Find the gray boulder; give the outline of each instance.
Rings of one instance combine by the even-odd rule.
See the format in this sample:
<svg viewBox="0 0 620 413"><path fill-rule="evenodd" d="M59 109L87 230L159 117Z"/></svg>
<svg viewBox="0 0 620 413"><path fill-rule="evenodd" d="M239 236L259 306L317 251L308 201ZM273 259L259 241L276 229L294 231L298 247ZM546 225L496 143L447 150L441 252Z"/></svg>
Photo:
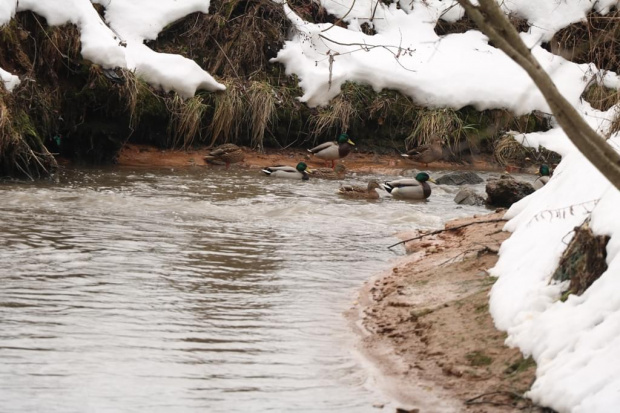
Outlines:
<svg viewBox="0 0 620 413"><path fill-rule="evenodd" d="M445 175L437 179L436 180L437 184L446 185L455 185L474 184L478 184L484 182L482 178L473 172L467 171L462 172L452 172Z"/></svg>
<svg viewBox="0 0 620 413"><path fill-rule="evenodd" d="M471 188L463 188L455 196L454 200L457 204L464 205L476 205L478 206L485 205L486 202L484 197L479 194Z"/></svg>
<svg viewBox="0 0 620 413"><path fill-rule="evenodd" d="M514 203L534 192L534 188L530 183L518 181L509 175L503 175L498 179L489 179L486 186L486 192L488 196L487 201L489 205L501 207L509 207Z"/></svg>

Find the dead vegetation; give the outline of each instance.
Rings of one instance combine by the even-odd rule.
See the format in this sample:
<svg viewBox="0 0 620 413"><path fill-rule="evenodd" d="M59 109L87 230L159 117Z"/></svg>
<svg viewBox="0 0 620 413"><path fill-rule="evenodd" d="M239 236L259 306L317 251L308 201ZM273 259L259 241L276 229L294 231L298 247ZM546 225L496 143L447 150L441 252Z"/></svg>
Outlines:
<svg viewBox="0 0 620 413"><path fill-rule="evenodd" d="M552 277L554 281L570 281L569 287L563 295L563 299L567 298L569 294L581 295L595 281L607 270L606 255L607 257L606 247L610 237L605 235L599 236L594 235L589 225L589 218L580 226L575 228L574 236L561 257L559 265Z"/></svg>
<svg viewBox="0 0 620 413"><path fill-rule="evenodd" d="M93 162L110 162L124 142L149 143L165 147L185 148L231 142L263 150L265 146L287 147L291 145L305 145L330 139L342 131L348 132L360 146L381 153L395 153L439 138L449 147L458 147L465 142L469 148L495 154L499 162L517 164L540 158L539 153L520 148L513 142L501 139L509 129L521 132L543 131L549 129L548 116L536 113L518 118L503 110L479 112L469 106L458 110L442 108L423 108L398 92L387 90L375 93L370 86L347 82L342 87L342 93L327 106L312 109L297 100L303 94L294 76L286 76L281 65L268 62L282 48L291 25L279 4L264 0L217 0L212 3L210 14L193 14L170 25L149 46L160 52L179 53L193 59L228 87L225 93L202 93L184 102L173 94L153 89L131 71L118 69L114 78L97 66L81 59L79 33L74 25L50 28L43 18L32 13L21 13L0 31L0 47L7 52L0 55L0 66L21 76L24 81L11 100L4 102L5 113L18 113L21 107L36 131L41 146L32 149L36 153L44 153L43 147L67 157ZM605 20L595 15L589 16L589 42L602 51L615 45L611 39L611 24L618 19L616 11ZM341 24L315 1L296 0L288 4L305 19L314 22ZM618 103L618 93L595 83L584 92L584 98L602 110ZM558 33L557 44L579 50L587 31L578 24L572 36L567 32ZM472 28L471 20L463 19L454 23L439 22L437 29L438 34L458 33ZM609 52L597 60L616 66L617 53ZM523 30L528 30L525 21L512 19ZM614 131L620 129L620 120L616 120ZM104 13L104 9L98 5L98 13Z"/></svg>

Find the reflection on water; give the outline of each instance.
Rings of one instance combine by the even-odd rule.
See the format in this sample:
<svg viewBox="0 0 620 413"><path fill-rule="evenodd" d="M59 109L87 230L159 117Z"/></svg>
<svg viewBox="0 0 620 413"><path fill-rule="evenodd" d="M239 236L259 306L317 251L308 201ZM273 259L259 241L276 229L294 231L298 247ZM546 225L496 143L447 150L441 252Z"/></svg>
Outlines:
<svg viewBox="0 0 620 413"><path fill-rule="evenodd" d="M436 189L429 203L410 203L388 199L373 202L343 200L334 195L339 183L325 181L283 182L259 176L255 171L223 171L198 169L177 171L118 170L63 173L59 183L9 184L0 187L0 404L3 412L208 412L291 411L372 412L377 396L364 386L366 375L349 351L351 335L342 316L362 282L394 257L385 247L396 241L391 235L401 229L438 226L448 218L480 212L481 208L454 209L452 189Z"/></svg>

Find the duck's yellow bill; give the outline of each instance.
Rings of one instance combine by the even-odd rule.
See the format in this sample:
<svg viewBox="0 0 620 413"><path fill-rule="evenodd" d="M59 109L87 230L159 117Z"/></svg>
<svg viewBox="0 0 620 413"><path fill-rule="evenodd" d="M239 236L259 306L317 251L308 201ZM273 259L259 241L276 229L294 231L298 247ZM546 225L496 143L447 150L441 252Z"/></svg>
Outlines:
<svg viewBox="0 0 620 413"><path fill-rule="evenodd" d="M429 178L428 181L433 183L437 184L435 180L431 178Z"/></svg>
<svg viewBox="0 0 620 413"><path fill-rule="evenodd" d="M349 139L348 140L347 142L351 145L355 145L355 143Z"/></svg>

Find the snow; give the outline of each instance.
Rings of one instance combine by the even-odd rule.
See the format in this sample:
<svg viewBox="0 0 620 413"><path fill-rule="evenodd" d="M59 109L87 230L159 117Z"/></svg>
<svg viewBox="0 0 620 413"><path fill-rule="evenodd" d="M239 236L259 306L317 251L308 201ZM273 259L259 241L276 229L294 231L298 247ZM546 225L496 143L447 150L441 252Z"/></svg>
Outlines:
<svg viewBox="0 0 620 413"><path fill-rule="evenodd" d="M448 106L456 108L472 105L478 109L506 108L520 115L536 110L549 112L548 105L527 74L499 50L489 45L487 37L477 31L438 37L433 29L449 2L428 2L438 5L438 9L426 8L416 1L413 9L408 15L404 10L378 5L374 27L378 34L369 36L359 31L359 27L372 14L370 4L357 2L347 18L355 23L353 30L305 22L285 5L285 9L296 30L294 37L287 42L274 61L286 65L286 74L296 74L304 91L301 100L311 106L325 105L338 94L343 83L349 81L370 84L375 90L396 89L408 95L423 106ZM535 45L532 52L572 104L577 104L588 80L599 71L592 65L576 65ZM332 12L349 10L339 2L325 1L325 7ZM539 38L526 33L522 35L528 44L535 44Z"/></svg>
<svg viewBox="0 0 620 413"><path fill-rule="evenodd" d="M88 60L105 68L126 68L135 71L137 75L154 86L167 91L175 91L184 98L192 97L199 90L215 91L225 90L225 86L218 82L195 62L180 55L158 53L144 45L144 41L154 39L169 24L189 14L196 12L208 13L209 1L201 0L93 0L92 4L89 0L20 0L20 2L3 0L0 4L0 25L8 22L15 12L28 10L43 16L51 26L70 24L76 25L80 31L83 58ZM104 22L93 6L94 2L106 7Z"/></svg>
<svg viewBox="0 0 620 413"><path fill-rule="evenodd" d="M0 69L0 80L1 80L3 84L5 89L10 92L18 85L20 84L20 81L18 76L13 75L10 73L1 68Z"/></svg>
<svg viewBox="0 0 620 413"><path fill-rule="evenodd" d="M619 192L583 157L558 126L549 131L515 136L524 143L536 147L541 145L563 155L548 185L511 207L506 228L514 233L500 248L500 258L492 273L499 278L491 291L490 308L497 327L508 332L507 345L516 346L537 361L537 378L528 394L537 402L561 412L611 412L620 404L620 223L616 216L620 199ZM397 89L423 106L460 108L470 104L479 109L506 108L518 115L536 110L550 112L546 101L523 70L490 44L478 30L438 37L434 30L438 20L455 21L463 16L463 9L450 0L402 0L388 5L372 0L318 0L330 14L342 19L347 28L303 21L284 1L273 0L281 4L295 29L273 62L285 65L286 73L298 75L303 94L299 99L311 106L327 105L345 82L359 82L377 89ZM45 17L50 25L74 24L80 29L83 57L106 68L123 67L130 69L155 86L190 98L200 89L212 91L226 89L196 63L179 55L156 53L143 43L156 38L167 25L193 12L208 13L209 0L91 0L0 0L0 3L0 24L7 24L17 11L31 10ZM594 109L580 97L587 86L595 80L610 88L620 88L619 74L600 70L592 64L575 64L540 47L566 25L583 20L592 9L603 14L620 5L618 0L514 0L501 2L504 12L526 19L531 27L520 35L565 97L598 132L608 137L611 120L620 112L618 105L603 113ZM565 302L558 300L564 286L549 281L574 229L589 217L594 233L612 236L607 248L608 270L581 296L569 296ZM0 68L0 77L9 91L20 79ZM100 18L92 3L104 5L105 19ZM620 148L618 133L607 141L616 149ZM371 37L361 31L365 23L377 32Z"/></svg>
<svg viewBox="0 0 620 413"><path fill-rule="evenodd" d="M508 212L506 229L514 233L500 248L500 258L492 273L498 278L490 297L490 309L497 327L508 332L507 344L519 347L526 356L532 355L538 364L537 378L528 394L536 402L562 412L612 412L620 405L620 293L620 220L615 218L620 200L620 193L583 157L557 125L551 131L515 136L524 143L534 147L543 146L561 154L563 158L546 186L513 206ZM311 106L327 105L346 81L368 84L376 90L387 88L400 90L422 105L458 108L471 104L479 109L506 108L518 115L536 110L549 112L548 106L524 71L488 43L487 38L477 31L438 37L433 29L439 19L453 21L462 16L462 10L452 2L435 0L400 1L398 8L365 0L345 1L320 0L327 10L348 24L347 28L306 22L285 6L295 31L274 60L286 66L287 73L297 75L304 93L300 100ZM619 1L549 0L513 0L501 3L505 12L526 19L532 27L521 37L567 99L600 135L607 136L611 121L620 111L617 106L604 113L594 109L580 95L595 80L607 87L619 89L620 80L617 74L600 70L591 64L575 64L545 50L540 46L559 30L571 23L581 21L591 9L605 14ZM558 299L565 285L549 282L575 227L580 225L589 217L593 232L612 236L607 248L608 270L581 296L570 296L564 303ZM372 37L360 31L363 23L370 23L377 33ZM620 136L614 135L608 142L616 149L620 148Z"/></svg>

